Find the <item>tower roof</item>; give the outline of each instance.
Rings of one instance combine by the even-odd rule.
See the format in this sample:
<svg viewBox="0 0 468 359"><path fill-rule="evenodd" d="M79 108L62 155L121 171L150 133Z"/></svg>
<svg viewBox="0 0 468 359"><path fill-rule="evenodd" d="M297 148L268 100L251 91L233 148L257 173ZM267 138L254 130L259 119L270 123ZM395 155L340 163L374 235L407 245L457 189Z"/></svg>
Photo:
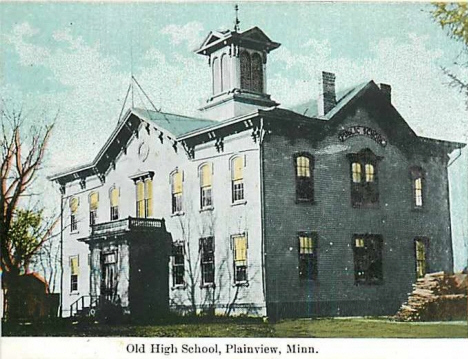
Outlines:
<svg viewBox="0 0 468 359"><path fill-rule="evenodd" d="M205 39L199 49L196 50L195 53L208 56L215 51L231 44L241 45L244 47L269 52L279 47L282 44L272 41L259 27L254 27L242 32L228 30L220 31L211 31Z"/></svg>

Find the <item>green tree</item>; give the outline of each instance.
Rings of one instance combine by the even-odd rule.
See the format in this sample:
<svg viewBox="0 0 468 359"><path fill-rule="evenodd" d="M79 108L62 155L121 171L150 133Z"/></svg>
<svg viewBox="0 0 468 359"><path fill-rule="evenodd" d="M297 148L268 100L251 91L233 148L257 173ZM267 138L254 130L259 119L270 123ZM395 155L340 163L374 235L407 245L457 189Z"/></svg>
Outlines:
<svg viewBox="0 0 468 359"><path fill-rule="evenodd" d="M468 3L433 3L433 10L430 12L433 18L444 30L448 31L448 36L462 44L462 49L459 55L454 62L455 67L452 70L446 67L442 67L443 72L450 78L450 85L466 95L466 102L468 108L468 79L466 73L468 69Z"/></svg>
<svg viewBox="0 0 468 359"><path fill-rule="evenodd" d="M26 118L22 111L8 111L4 102L0 112L1 119L0 152L0 235L2 285L4 290L5 300L4 310L6 317L14 304L13 296L22 275L26 273L33 257L48 239L59 218L46 220L39 202L33 201L36 196L32 187L39 171L42 167L44 156L53 125L40 126L38 119L32 127L26 124Z"/></svg>

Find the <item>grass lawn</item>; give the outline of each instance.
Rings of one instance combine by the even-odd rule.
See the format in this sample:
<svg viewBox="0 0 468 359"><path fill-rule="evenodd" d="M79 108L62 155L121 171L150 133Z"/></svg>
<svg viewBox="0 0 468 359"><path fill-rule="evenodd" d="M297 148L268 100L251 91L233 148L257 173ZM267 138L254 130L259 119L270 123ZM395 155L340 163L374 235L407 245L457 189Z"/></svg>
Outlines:
<svg viewBox="0 0 468 359"><path fill-rule="evenodd" d="M384 318L328 318L324 319L290 319L275 323L264 323L258 320L234 319L227 320L219 319L210 322L179 324L139 325L76 324L67 321L51 323L24 325L5 323L2 329L2 336L86 336L97 337L102 336L121 337L268 337L341 338L468 338L468 326L466 321L460 322L446 322L406 323L394 322Z"/></svg>

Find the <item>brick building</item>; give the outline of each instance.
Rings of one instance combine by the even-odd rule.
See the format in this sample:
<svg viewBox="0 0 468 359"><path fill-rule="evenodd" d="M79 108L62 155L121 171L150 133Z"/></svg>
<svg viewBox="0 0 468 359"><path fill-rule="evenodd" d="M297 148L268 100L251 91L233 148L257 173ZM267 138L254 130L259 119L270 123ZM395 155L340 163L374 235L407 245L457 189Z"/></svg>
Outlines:
<svg viewBox="0 0 468 359"><path fill-rule="evenodd" d="M293 109L283 109L267 93L267 55L280 46L255 27L246 31L211 32L196 53L207 57L212 75L212 94L196 118L130 107L92 163L52 176L61 188L64 210L63 273L64 285L62 311L64 316L73 315L81 310L113 303L134 316L160 315L171 309L182 313L208 311L231 315L244 314L273 317L294 316L377 315L395 313L416 279L427 271L452 270L453 259L451 235L447 169L448 153L465 145L417 136L391 103L391 86L370 81L336 94L334 74L322 72L320 98Z"/></svg>

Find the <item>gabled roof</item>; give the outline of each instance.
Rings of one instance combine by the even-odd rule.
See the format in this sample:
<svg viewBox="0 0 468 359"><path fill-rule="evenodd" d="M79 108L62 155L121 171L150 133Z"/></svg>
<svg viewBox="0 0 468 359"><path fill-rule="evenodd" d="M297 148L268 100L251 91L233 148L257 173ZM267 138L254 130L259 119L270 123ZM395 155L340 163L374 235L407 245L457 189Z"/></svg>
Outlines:
<svg viewBox="0 0 468 359"><path fill-rule="evenodd" d="M154 126L157 129L165 133L174 140L179 136L205 127L209 127L219 122L216 121L202 119L138 108L133 108L128 110L124 117L124 120L118 124L110 136L93 161L87 164L74 167L60 172L49 177L50 180L57 180L80 173L85 177L96 173L95 169L101 168L107 168L112 161L110 153L120 150L120 147L130 140L132 133L137 127L135 120L131 121L132 118L136 118ZM115 140L119 137L119 141Z"/></svg>
<svg viewBox="0 0 468 359"><path fill-rule="evenodd" d="M262 49L268 52L277 48L281 45L280 44L271 40L259 27L254 27L242 32L238 32L229 30L219 31L211 31L205 39L199 49L195 50L196 54L208 55L222 47L230 45L231 43L238 44L242 43L242 47Z"/></svg>

